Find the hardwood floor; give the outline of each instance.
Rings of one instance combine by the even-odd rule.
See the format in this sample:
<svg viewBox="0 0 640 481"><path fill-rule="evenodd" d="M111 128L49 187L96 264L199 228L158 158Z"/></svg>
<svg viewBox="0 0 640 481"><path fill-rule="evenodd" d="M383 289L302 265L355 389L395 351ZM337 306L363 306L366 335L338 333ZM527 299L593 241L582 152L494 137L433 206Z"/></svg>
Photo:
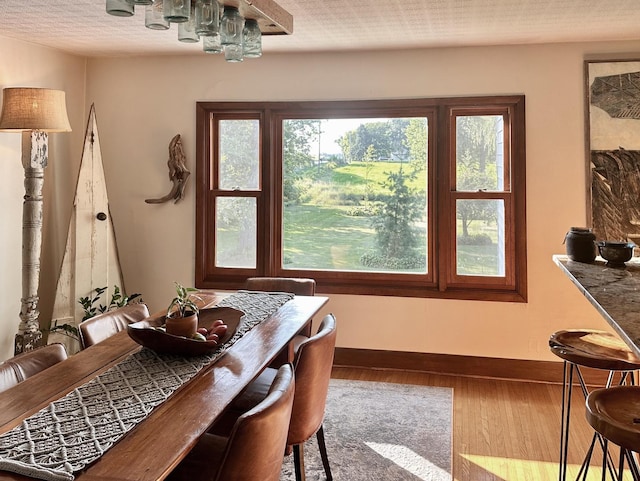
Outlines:
<svg viewBox="0 0 640 481"><path fill-rule="evenodd" d="M338 367L334 367L333 374L335 378L448 387L453 388L453 438L452 461L454 481L554 481L558 479L558 468L562 386L558 384L515 381L444 375L417 372ZM573 481L576 477L583 459L591 441L593 433L584 416L584 399L578 389L574 389L567 479ZM602 453L597 447L587 481L601 480ZM626 480L632 477L627 473Z"/></svg>

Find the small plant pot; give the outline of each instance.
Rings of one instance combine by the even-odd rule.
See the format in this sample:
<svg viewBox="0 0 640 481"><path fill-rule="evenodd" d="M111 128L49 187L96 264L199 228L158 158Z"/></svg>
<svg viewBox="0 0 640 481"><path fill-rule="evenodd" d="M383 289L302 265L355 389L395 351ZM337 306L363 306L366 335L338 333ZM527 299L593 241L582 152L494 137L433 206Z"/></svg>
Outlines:
<svg viewBox="0 0 640 481"><path fill-rule="evenodd" d="M195 335L198 325L198 318L197 314L193 313L192 314L184 317L166 317L166 333L177 336L183 336L189 338Z"/></svg>

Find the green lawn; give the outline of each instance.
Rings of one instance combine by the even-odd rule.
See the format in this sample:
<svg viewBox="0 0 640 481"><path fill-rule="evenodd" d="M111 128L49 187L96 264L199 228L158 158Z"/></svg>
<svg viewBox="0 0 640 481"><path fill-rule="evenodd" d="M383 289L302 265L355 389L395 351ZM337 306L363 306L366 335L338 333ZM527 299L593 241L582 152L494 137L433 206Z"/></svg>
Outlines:
<svg viewBox="0 0 640 481"><path fill-rule="evenodd" d="M458 275L464 275L489 276L493 276L497 275L496 261L497 257L496 253L497 249L496 244L485 246L477 246L467 245L459 246L459 250L457 258L458 268Z"/></svg>
<svg viewBox="0 0 640 481"><path fill-rule="evenodd" d="M360 258L364 253L373 249L375 244L375 232L372 228L368 217L354 217L346 215L346 208L338 206L324 207L311 205L287 206L284 218L284 252L285 268L305 268L322 269L361 270Z"/></svg>
<svg viewBox="0 0 640 481"><path fill-rule="evenodd" d="M353 190L364 193L364 189L368 182L370 193L377 194L389 193L383 186L387 179L389 173L395 173L399 171L401 166L406 174L409 174L410 168L407 163L393 162L371 162L369 165L369 171L367 174L367 163L363 162L353 162L345 166L338 167L332 171L330 178L326 180L330 183L337 185L342 190L346 192ZM411 188L424 191L425 187L425 172L423 171L416 178L409 181L408 184Z"/></svg>
<svg viewBox="0 0 640 481"><path fill-rule="evenodd" d="M372 270L363 266L360 260L363 254L372 253L376 251L376 233L371 224L371 217L350 215L356 205L363 205L368 176L368 193L373 196L390 193L382 186L389 172L397 172L402 164L393 162L372 162L368 172L365 162L355 162L348 165L322 171L314 170L313 180L307 196L308 201L300 205L286 205L284 215L283 235L284 268L292 269L345 270L359 271ZM458 255L459 273L465 275L496 275L496 246L495 242L487 246L461 245ZM231 251L238 251L238 232L219 232L219 253L226 243ZM470 234L485 233L495 238L494 228L477 221L470 225ZM415 189L424 191L425 173L421 172L420 178L408 182ZM404 168L409 171L408 165L404 163Z"/></svg>

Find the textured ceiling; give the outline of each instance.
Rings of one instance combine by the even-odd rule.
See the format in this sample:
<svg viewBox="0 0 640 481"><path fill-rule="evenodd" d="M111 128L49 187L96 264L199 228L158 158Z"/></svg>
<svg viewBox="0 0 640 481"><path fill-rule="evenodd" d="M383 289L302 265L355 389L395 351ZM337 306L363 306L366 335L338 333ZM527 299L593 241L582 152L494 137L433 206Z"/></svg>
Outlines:
<svg viewBox="0 0 640 481"><path fill-rule="evenodd" d="M264 52L366 50L475 45L517 44L617 40L640 40L640 0L631 0L275 0L294 16L294 34L264 38ZM114 17L106 14L104 0L0 0L0 35L36 43L87 56L197 53L201 48L201 44L185 44L177 41L177 30L174 25L169 31L152 31L144 27L144 9L138 8L135 16L128 18Z"/></svg>

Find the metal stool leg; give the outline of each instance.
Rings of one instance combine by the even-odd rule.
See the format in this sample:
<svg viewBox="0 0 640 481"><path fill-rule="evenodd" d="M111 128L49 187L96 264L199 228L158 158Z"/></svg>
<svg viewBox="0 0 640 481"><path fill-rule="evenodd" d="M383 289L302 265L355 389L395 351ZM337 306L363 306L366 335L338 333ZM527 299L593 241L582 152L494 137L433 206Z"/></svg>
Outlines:
<svg viewBox="0 0 640 481"><path fill-rule="evenodd" d="M559 481L567 481L568 448L572 397L572 391L574 380L574 371L585 400L589 393L587 386L579 366L566 360L564 361L561 418L560 458L559 473ZM605 439L598 433L594 433L591 443L576 478L578 480L586 481L587 476L596 441L599 443L603 451L603 480L606 480L606 472L608 471L612 480L616 479L619 473L616 472L616 464L608 450L608 446ZM621 375L620 384L624 384L630 374L630 382L634 383L633 373L623 372ZM615 372L610 370L605 386L607 388L613 384Z"/></svg>
<svg viewBox="0 0 640 481"><path fill-rule="evenodd" d="M634 455L634 453L624 448L624 456L626 457L632 477L634 481L640 481L640 468ZM622 480L622 473L620 477ZM621 455L622 457L622 452Z"/></svg>
<svg viewBox="0 0 640 481"><path fill-rule="evenodd" d="M604 446L603 451L602 476L601 481L606 481L606 472L607 474L606 466L608 461L607 457L608 449L607 450L608 442L606 438L605 438L603 442Z"/></svg>
<svg viewBox="0 0 640 481"><path fill-rule="evenodd" d="M584 459L579 472L575 480L579 480L582 474L582 481L586 481L589 466L591 461L597 438L594 436L591 441L590 446Z"/></svg>
<svg viewBox="0 0 640 481"><path fill-rule="evenodd" d="M616 479L615 463L611 455L608 451L607 444L605 444L604 439L600 433L594 432L592 440L592 447L597 439L603 451L603 455L606 462L603 466L603 477L608 469L612 480ZM578 365L575 365L575 369L577 373L579 382L584 398L586 399L589 393L581 371ZM615 375L615 371L609 371L608 377L604 387L608 388L612 386ZM588 471L591 453L588 452L589 460L585 459L581 468L582 473L582 467L585 467L583 481L586 480L586 476ZM626 378L626 374L624 371L621 375L620 385L622 384ZM579 479L580 472L576 479Z"/></svg>
<svg viewBox="0 0 640 481"><path fill-rule="evenodd" d="M565 360L563 364L563 387L562 396L561 419L560 455L559 474L559 481L566 481L567 456L568 446L568 437L571 391L573 382L573 364Z"/></svg>

